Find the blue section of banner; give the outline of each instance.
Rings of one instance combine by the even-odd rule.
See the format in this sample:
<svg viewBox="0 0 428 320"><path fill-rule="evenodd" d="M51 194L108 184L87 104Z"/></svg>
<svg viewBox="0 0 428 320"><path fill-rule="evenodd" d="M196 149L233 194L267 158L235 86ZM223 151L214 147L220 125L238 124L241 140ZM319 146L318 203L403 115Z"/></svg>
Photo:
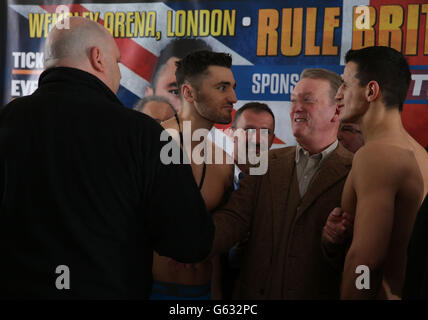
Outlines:
<svg viewBox="0 0 428 320"><path fill-rule="evenodd" d="M6 56L6 73L9 77L5 87L5 103L7 103L11 98L31 94L33 90L37 85L40 73L28 74L14 74L13 71L18 72L23 70L27 71L31 69L43 69L43 51L45 38L30 38L28 20L24 17L12 9L8 7L8 38Z"/></svg>
<svg viewBox="0 0 428 320"><path fill-rule="evenodd" d="M405 99L404 104L424 104L424 105L428 103L428 101L426 100L406 100Z"/></svg>
<svg viewBox="0 0 428 320"><path fill-rule="evenodd" d="M129 108L133 108L135 104L139 101L139 97L135 95L131 92L122 86L120 86L118 91L117 94L118 97L125 106Z"/></svg>
<svg viewBox="0 0 428 320"><path fill-rule="evenodd" d="M340 14L337 19L341 20L342 12L342 1L336 0L327 1L311 0L301 1L285 0L283 1L225 1L193 2L169 2L166 4L175 10L191 10L206 9L210 10L219 9L223 10L227 9L232 10L236 10L236 27L235 36L221 36L215 37L254 64L261 64L280 65L285 63L293 65L297 64L302 65L325 64L340 64L340 59L339 55L330 56L316 55L305 55L306 10L309 8L316 8L317 12L316 25L316 36L315 45L319 46L322 51L325 8L338 7ZM282 23L284 23L282 16L282 8L303 8L302 39L302 49L300 54L296 56L286 56L281 53L281 41L285 41L285 36L282 35ZM278 14L279 20L277 30L278 37L276 54L271 56L257 56L258 26L259 12L263 9L270 9L274 11L274 15ZM339 49L341 45L342 24L340 24L334 31L334 38L333 45ZM250 26L243 26L244 17L248 17L252 20Z"/></svg>
<svg viewBox="0 0 428 320"><path fill-rule="evenodd" d="M336 65L320 65L310 66L289 65L285 66L233 66L232 70L237 84L236 91L239 100L270 101L289 101L291 93L295 85L298 81L300 77L300 73L306 68L312 67L315 68L324 68L341 74L343 71L343 67Z"/></svg>

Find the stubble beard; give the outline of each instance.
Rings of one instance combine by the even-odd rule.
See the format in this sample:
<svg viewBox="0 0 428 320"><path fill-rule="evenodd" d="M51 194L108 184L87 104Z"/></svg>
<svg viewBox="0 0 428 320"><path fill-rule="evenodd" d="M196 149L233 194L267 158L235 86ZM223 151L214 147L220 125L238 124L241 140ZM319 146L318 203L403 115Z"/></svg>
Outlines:
<svg viewBox="0 0 428 320"><path fill-rule="evenodd" d="M222 124L229 124L231 121L231 112L227 116L222 114L217 108L212 108L207 102L203 94L197 93L197 96L195 100L197 103L198 107L196 107L196 109L199 115L203 118L213 123Z"/></svg>

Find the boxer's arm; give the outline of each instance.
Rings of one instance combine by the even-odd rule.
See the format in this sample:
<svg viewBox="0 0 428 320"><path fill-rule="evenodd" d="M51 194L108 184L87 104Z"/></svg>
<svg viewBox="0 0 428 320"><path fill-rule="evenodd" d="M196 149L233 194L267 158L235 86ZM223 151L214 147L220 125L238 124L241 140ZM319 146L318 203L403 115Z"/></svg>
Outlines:
<svg viewBox="0 0 428 320"><path fill-rule="evenodd" d="M354 157L353 168L354 175L353 186L357 197L357 201L352 244L346 256L342 282L341 299L375 299L381 286L383 271L382 267L387 254L393 226L395 198L398 186L397 165L391 156L380 151L371 152L375 149L361 149L359 153ZM370 289L358 288L356 281L362 272L356 273L359 266L367 267L369 271Z"/></svg>

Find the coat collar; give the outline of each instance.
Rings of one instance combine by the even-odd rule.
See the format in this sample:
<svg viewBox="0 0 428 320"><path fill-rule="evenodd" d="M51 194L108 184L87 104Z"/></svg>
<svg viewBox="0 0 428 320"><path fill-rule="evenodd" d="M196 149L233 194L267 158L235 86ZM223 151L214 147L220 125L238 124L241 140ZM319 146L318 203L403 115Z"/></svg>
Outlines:
<svg viewBox="0 0 428 320"><path fill-rule="evenodd" d="M337 147L323 163L318 173L314 178L303 198L297 214L299 216L319 197L334 184L346 177L350 169L352 162L352 154L348 151L339 143ZM272 202L274 217L274 224L278 222L281 214L285 212L286 208L286 203L285 199L290 189L292 174L294 166L296 147L289 147L287 148L275 150L269 158L269 168L268 173L271 186Z"/></svg>
<svg viewBox="0 0 428 320"><path fill-rule="evenodd" d="M55 83L62 82L85 88L85 89L90 88L106 95L108 99L115 103L122 104L115 94L97 77L85 71L79 69L67 67L55 67L47 69L40 75L38 85L39 87L43 87L51 83Z"/></svg>
<svg viewBox="0 0 428 320"><path fill-rule="evenodd" d="M311 156L309 156L309 152L307 151L301 146L297 143L295 155L295 162L298 163L303 155L306 157L310 157L317 156L320 158L320 163L321 163L326 159L327 159L330 154L337 148L338 144L338 140L336 139L332 144L325 149L319 153Z"/></svg>
<svg viewBox="0 0 428 320"><path fill-rule="evenodd" d="M318 198L328 189L339 181L345 178L349 172L352 164L352 153L348 152L340 143L338 146L325 161L310 185L302 200L297 216L298 217Z"/></svg>

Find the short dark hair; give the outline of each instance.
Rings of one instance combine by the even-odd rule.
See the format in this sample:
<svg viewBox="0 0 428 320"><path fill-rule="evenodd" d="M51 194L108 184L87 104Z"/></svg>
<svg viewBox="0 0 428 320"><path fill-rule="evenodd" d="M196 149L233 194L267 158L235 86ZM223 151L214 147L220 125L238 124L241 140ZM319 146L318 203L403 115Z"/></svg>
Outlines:
<svg viewBox="0 0 428 320"><path fill-rule="evenodd" d="M154 96L147 96L139 100L135 105L133 109L137 111L142 112L147 103L152 102L152 101L165 103L169 105L174 112L175 113L176 112L174 108L170 102L166 98L159 96Z"/></svg>
<svg viewBox="0 0 428 320"><path fill-rule="evenodd" d="M205 73L209 66L217 66L226 67L230 69L232 64L232 58L230 54L225 53L221 53L209 51L203 50L205 51L199 51L193 52L187 55L181 60L176 62L177 69L175 74L178 88L180 88L187 81L196 86L195 78Z"/></svg>
<svg viewBox="0 0 428 320"><path fill-rule="evenodd" d="M357 50L349 50L345 57L346 63L353 62L357 64L357 70L356 77L359 81L360 86L364 86L371 81L376 81L381 89L383 101L387 108L393 108L398 106L399 110L401 111L406 97L411 80L411 75L408 63L402 54L393 48L381 46L369 47Z"/></svg>
<svg viewBox="0 0 428 320"><path fill-rule="evenodd" d="M236 111L233 122L232 123L232 128L236 130L237 121L244 111L249 110L250 110L256 113L266 112L270 114L272 116L273 120L274 127L275 129L275 117L272 111L267 104L258 102L250 102L245 104L240 108Z"/></svg>
<svg viewBox="0 0 428 320"><path fill-rule="evenodd" d="M207 44L204 40L200 39L192 38L179 38L171 41L161 50L156 62L156 64L152 78L151 83L153 89L155 90L159 73L161 69L167 62L171 57L175 57L181 59L191 52L203 50L212 51L211 46Z"/></svg>

